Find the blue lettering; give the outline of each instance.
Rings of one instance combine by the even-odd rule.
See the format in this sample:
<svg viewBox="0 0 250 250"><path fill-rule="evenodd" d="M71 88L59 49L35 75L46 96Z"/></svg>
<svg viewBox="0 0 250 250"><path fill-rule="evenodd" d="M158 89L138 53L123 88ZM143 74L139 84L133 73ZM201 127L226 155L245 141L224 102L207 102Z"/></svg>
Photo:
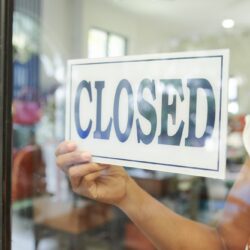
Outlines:
<svg viewBox="0 0 250 250"><path fill-rule="evenodd" d="M96 119L96 129L94 132L94 138L99 139L109 139L110 135L111 128L112 124L112 118L110 118L109 123L106 129L104 130L101 129L102 119L101 111L102 101L102 92L105 85L105 82L103 81L96 81L95 83L95 87L97 91L97 102Z"/></svg>
<svg viewBox="0 0 250 250"><path fill-rule="evenodd" d="M139 144L141 141L145 144L150 144L154 138L156 132L157 122L157 116L156 111L152 104L151 104L143 98L143 93L145 89L149 89L153 99L154 101L156 98L155 88L155 84L154 80L145 79L141 81L138 91L137 100L138 109L141 115L150 122L151 126L151 130L150 130L149 134L145 134L142 130L140 124L139 119L136 119L137 135L137 140Z"/></svg>
<svg viewBox="0 0 250 250"><path fill-rule="evenodd" d="M186 146L197 147L203 147L205 144L206 139L212 135L214 129L215 119L215 99L212 87L209 81L205 79L189 79L187 85L190 91L190 98L189 119L189 123L188 136L185 140L185 144ZM208 111L207 114L207 122L204 134L199 138L196 137L196 118L197 96L197 91L199 88L204 90L205 93L207 98Z"/></svg>
<svg viewBox="0 0 250 250"><path fill-rule="evenodd" d="M180 145L180 143L184 126L184 122L182 120L179 127L177 131L174 135L170 136L168 130L169 115L170 116L172 116L173 123L175 124L176 122L176 95L173 96L173 103L169 105L169 95L173 95L170 92L172 87L176 90L180 97L183 102L184 98L182 86L182 81L179 79L170 79L168 80L161 80L162 86L163 86L162 97L161 118L161 132L158 138L158 143L160 144L173 145Z"/></svg>
<svg viewBox="0 0 250 250"><path fill-rule="evenodd" d="M133 95L132 88L128 80L124 79L122 80L121 80L116 90L114 102L113 116L114 122L114 126L117 137L121 142L125 142L128 138L130 134L132 128L134 113L134 109L133 105L134 105ZM119 108L120 96L123 89L127 92L128 100L128 115L127 124L125 132L122 133L121 129L120 131L119 118Z"/></svg>
<svg viewBox="0 0 250 250"><path fill-rule="evenodd" d="M80 100L81 94L83 89L86 89L88 93L90 101L91 103L92 101L92 96L90 83L86 81L81 81L79 85L76 92L75 105L75 122L77 131L80 137L84 139L85 138L88 136L91 129L92 124L92 120L90 120L86 130L84 130L81 128L80 119Z"/></svg>

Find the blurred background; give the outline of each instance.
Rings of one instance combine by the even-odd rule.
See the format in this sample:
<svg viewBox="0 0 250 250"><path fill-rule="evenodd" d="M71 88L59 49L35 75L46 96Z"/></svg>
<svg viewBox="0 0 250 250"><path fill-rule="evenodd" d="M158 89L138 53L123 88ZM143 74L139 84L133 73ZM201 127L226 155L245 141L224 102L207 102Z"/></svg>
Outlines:
<svg viewBox="0 0 250 250"><path fill-rule="evenodd" d="M227 176L226 181L141 170L128 170L138 183L150 193L176 212L193 219L214 226L221 215L226 196L246 158L241 136L244 125L244 115L250 113L249 97L250 93L250 15L250 0L223 0L217 1L189 0L71 0L15 0L13 27L13 133L12 200L12 250L51 249L134 249L149 250L154 248L150 243L122 213L113 207L88 200L72 194L67 178L56 169L54 151L59 142L64 139L65 99L65 88L68 59L110 57L132 55L202 50L226 48L230 48L230 76L229 80Z"/></svg>

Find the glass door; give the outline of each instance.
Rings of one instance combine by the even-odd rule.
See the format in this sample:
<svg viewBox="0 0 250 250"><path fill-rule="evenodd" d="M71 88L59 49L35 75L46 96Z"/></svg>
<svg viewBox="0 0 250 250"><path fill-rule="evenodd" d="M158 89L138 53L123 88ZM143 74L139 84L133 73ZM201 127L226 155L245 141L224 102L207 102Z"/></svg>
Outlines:
<svg viewBox="0 0 250 250"><path fill-rule="evenodd" d="M229 121L228 125L227 178L223 180L137 169L125 168L130 177L134 179L136 183L165 207L186 218L205 225L214 230L221 220L229 191L237 179L245 161L248 157L243 145L242 134L245 122L243 117L250 112L249 98L250 88L250 23L249 16L250 2L245 0L198 1L194 0L58 0L15 0L13 19L13 58L12 62L13 80L13 94L11 94L10 71L11 52L9 47L11 36L10 31L11 1L1 1L2 10L1 15L1 41L5 47L1 46L1 121L3 125L1 129L1 194L7 208L4 212L2 232L10 244L9 219L8 209L11 205L12 228L11 241L13 250L92 249L96 250L121 249L148 250L157 248L132 221L129 217L115 206L86 198L73 192L69 177L57 167L55 153L57 146L64 140L65 122L65 92L67 84L67 62L71 59L102 59L108 57L117 57L219 49L230 48L230 58L229 103L228 107ZM13 138L12 143L11 203L9 187L10 167L9 157L10 153L10 99L12 95ZM249 189L238 198L249 208ZM238 227L235 227L235 235L239 236ZM169 106L175 100L170 99ZM190 238L194 235L191 229Z"/></svg>

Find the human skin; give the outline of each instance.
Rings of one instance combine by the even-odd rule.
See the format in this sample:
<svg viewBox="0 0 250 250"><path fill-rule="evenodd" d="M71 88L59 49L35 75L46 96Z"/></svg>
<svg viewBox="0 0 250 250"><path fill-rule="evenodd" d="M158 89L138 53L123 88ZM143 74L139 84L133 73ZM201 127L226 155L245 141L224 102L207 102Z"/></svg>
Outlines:
<svg viewBox="0 0 250 250"><path fill-rule="evenodd" d="M67 173L70 179L73 191L83 196L102 202L108 203L116 206L126 213L131 220L142 230L158 249L194 249L193 246L197 246L197 249L211 249L211 243L214 247L212 249L221 249L221 243L216 231L204 225L186 219L174 213L152 197L138 186L135 182L126 172L122 167L91 163L91 155L87 152L81 152L73 142L63 142L58 148L56 153L57 157L57 165ZM192 231L192 237L189 236Z"/></svg>
<svg viewBox="0 0 250 250"><path fill-rule="evenodd" d="M224 212L216 228L210 227L185 218L175 213L159 202L138 186L134 180L130 177L122 167L103 164L99 164L91 162L91 154L85 151L81 151L74 142L66 141L59 145L56 151L57 164L69 177L73 191L80 195L102 202L114 205L121 209L153 243L159 249L167 249L174 250L179 249L202 250L211 249L215 250L219 249L240 250L245 248L250 235L250 163L249 159L244 165L238 178L228 196L225 205ZM246 126L249 130L244 132L244 138L250 138L250 126Z"/></svg>

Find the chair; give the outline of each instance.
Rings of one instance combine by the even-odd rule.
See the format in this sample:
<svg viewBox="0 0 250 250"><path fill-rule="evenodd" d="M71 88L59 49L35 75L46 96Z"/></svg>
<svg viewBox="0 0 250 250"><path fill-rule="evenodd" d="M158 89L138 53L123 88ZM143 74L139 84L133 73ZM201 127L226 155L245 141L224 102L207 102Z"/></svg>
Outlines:
<svg viewBox="0 0 250 250"><path fill-rule="evenodd" d="M41 149L35 145L30 145L23 148L17 152L15 156L13 161L12 178L12 202L19 201L41 195L46 192L45 168L45 164L43 160L42 153Z"/></svg>
<svg viewBox="0 0 250 250"><path fill-rule="evenodd" d="M12 183L12 202L17 202L29 199L31 200L31 216L34 222L35 249L37 249L39 242L44 236L53 235L62 237L63 239L67 239L70 244L70 249L77 250L84 237L87 235L95 234L104 231L108 233L108 237L112 237L112 227L115 217L111 206L98 203L86 200L78 206L72 200L63 201L46 193L45 168L45 164L43 160L41 148L32 145L24 148L17 152L13 162ZM27 211L25 211L25 215L27 216ZM107 226L106 230L102 229ZM82 245L80 249L84 249Z"/></svg>

